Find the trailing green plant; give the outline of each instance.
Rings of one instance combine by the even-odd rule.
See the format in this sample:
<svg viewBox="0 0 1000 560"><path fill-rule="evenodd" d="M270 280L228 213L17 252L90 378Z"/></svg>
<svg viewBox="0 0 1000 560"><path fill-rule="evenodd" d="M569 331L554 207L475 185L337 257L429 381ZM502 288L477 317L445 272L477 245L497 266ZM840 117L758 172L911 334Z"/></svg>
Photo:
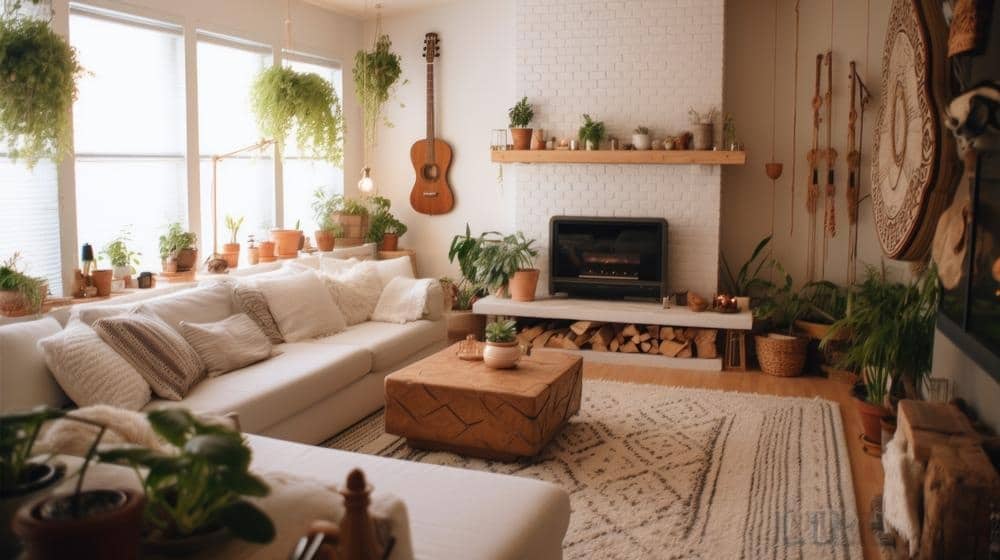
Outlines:
<svg viewBox="0 0 1000 560"><path fill-rule="evenodd" d="M31 313L38 313L47 294L47 282L44 278L30 276L24 273L18 263L21 257L20 252L15 252L0 264L0 291L9 291L18 293L26 308Z"/></svg>
<svg viewBox="0 0 1000 560"><path fill-rule="evenodd" d="M526 95L519 102L509 109L508 114L510 121L510 128L526 128L533 119L534 115L532 105L528 103Z"/></svg>
<svg viewBox="0 0 1000 560"><path fill-rule="evenodd" d="M396 85L402 73L400 56L391 50L391 41L388 35L383 34L377 38L371 51L360 50L356 53L352 72L356 95L362 110L366 152L371 150L377 140L377 126L380 120L386 126L391 128L393 124L383 116L384 107L395 92Z"/></svg>
<svg viewBox="0 0 1000 560"><path fill-rule="evenodd" d="M721 259L723 271L722 280L722 291L728 295L746 297L760 297L765 295L776 286L772 282L761 277L762 272L774 270L778 262L766 257L764 251L772 240L772 236L765 236L755 247L750 257L740 268L735 276L725 257Z"/></svg>
<svg viewBox="0 0 1000 560"><path fill-rule="evenodd" d="M912 398L918 396L931 370L935 324L940 294L935 266L931 266L922 276L906 284L889 280L884 272L869 267L864 281L849 291L845 316L832 324L827 335L820 343L823 348L842 334L848 336L848 346L839 365L844 368L864 372L865 376L886 376L893 381L902 380Z"/></svg>
<svg viewBox="0 0 1000 560"><path fill-rule="evenodd" d="M225 218L225 226L230 234L230 244L238 244L238 233L244 222L245 216L235 217L227 214Z"/></svg>
<svg viewBox="0 0 1000 560"><path fill-rule="evenodd" d="M343 137L345 128L340 99L331 83L315 73L299 72L286 67L276 65L263 70L254 81L251 91L252 106L259 128L264 135L275 140L282 148L293 130L296 134L296 143L299 149L314 158L326 160L340 167L343 161Z"/></svg>
<svg viewBox="0 0 1000 560"><path fill-rule="evenodd" d="M483 237L475 262L475 284L492 292L506 285L510 279L518 270L531 267L538 252L532 247L534 240L527 239L521 231L514 234L501 237Z"/></svg>
<svg viewBox="0 0 1000 560"><path fill-rule="evenodd" d="M516 321L507 319L496 319L485 326L485 337L487 342L498 343L508 343L516 340Z"/></svg>
<svg viewBox="0 0 1000 560"><path fill-rule="evenodd" d="M407 226L397 219L390 211L391 205L391 201L385 197L375 196L369 200L369 210L370 218L368 231L366 234L366 241L371 242L381 242L385 234L394 234L398 236L404 235L408 230Z"/></svg>
<svg viewBox="0 0 1000 560"><path fill-rule="evenodd" d="M78 61L76 52L63 37L51 29L49 22L15 14L21 3L15 2L11 9L0 18L0 111L0 137L6 137L8 154L14 159L23 159L29 168L33 168L39 160L46 158L57 160L72 153L71 122L70 109L77 95L77 79L84 72Z"/></svg>
<svg viewBox="0 0 1000 560"><path fill-rule="evenodd" d="M183 249L192 248L197 244L197 234L185 231L179 222L175 222L168 225L166 233L159 237L159 248L161 260L166 260L177 255L177 253Z"/></svg>
<svg viewBox="0 0 1000 560"><path fill-rule="evenodd" d="M100 254L107 257L112 267L131 267L134 265L139 265L141 253L130 249L129 245L132 241L132 234L130 228L125 228L120 231L118 235L105 245Z"/></svg>
<svg viewBox="0 0 1000 560"><path fill-rule="evenodd" d="M644 126L637 126L634 130L635 135L636 134L643 135L648 135L649 133L649 128Z"/></svg>
<svg viewBox="0 0 1000 560"><path fill-rule="evenodd" d="M99 452L102 461L126 464L133 467L141 480L147 499L144 522L151 537L161 540L181 538L204 533L222 527L238 538L252 543L267 543L274 539L275 527L266 514L245 498L267 496L270 490L266 483L249 471L251 452L239 432L223 426L201 422L188 411L181 409L151 411L147 416L153 430L174 448L166 452L128 446Z"/></svg>
<svg viewBox="0 0 1000 560"><path fill-rule="evenodd" d="M579 140L583 143L589 141L596 146L605 138L605 124L601 121L594 121L589 114L583 114L584 123L580 128L578 132Z"/></svg>

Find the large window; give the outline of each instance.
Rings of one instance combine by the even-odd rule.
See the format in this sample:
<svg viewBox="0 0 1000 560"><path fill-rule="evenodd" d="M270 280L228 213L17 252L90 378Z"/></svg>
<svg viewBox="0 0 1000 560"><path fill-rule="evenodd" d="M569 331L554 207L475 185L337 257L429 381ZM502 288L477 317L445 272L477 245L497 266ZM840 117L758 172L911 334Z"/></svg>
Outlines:
<svg viewBox="0 0 1000 560"><path fill-rule="evenodd" d="M56 167L51 161L41 161L29 172L23 160L13 162L0 152L0 259L5 259L19 251L22 257L21 265L29 275L45 277L53 294L61 295L62 289L58 203L58 191Z"/></svg>
<svg viewBox="0 0 1000 560"><path fill-rule="evenodd" d="M79 244L90 242L97 252L123 228L132 228L135 247L141 252L141 269L154 270L159 268L158 237L169 222L186 223L187 198L185 154L186 136L184 43L181 28L74 7L70 15L70 40L87 72L79 81L79 96L74 108L74 132L76 156L76 213Z"/></svg>
<svg viewBox="0 0 1000 560"><path fill-rule="evenodd" d="M211 216L212 156L223 155L253 144L262 139L250 106L250 87L260 71L271 64L273 57L270 48L216 37L200 33L198 44L198 92L199 138L201 157L202 227L206 251L211 249ZM226 214L245 218L239 241L243 242L247 234L260 234L274 225L275 207L274 181L275 177L274 149L270 147L264 150L243 153L219 162L217 168L217 224L219 249L228 237L224 226Z"/></svg>
<svg viewBox="0 0 1000 560"><path fill-rule="evenodd" d="M325 161L303 157L294 144L294 131L286 147L283 162L284 222L289 228L301 219L301 226L307 236L311 236L317 228L310 205L315 190L320 187L327 191L343 193L344 178L342 170ZM295 54L285 53L285 64L298 72L309 72L317 74L332 83L342 101L341 71L338 65L316 58Z"/></svg>

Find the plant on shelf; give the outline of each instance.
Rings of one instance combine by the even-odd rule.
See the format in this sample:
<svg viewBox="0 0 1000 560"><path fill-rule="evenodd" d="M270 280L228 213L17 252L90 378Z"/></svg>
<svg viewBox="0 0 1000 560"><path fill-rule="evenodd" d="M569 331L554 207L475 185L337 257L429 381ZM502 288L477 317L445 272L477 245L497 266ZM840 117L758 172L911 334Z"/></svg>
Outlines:
<svg viewBox="0 0 1000 560"><path fill-rule="evenodd" d="M48 284L44 278L30 276L24 273L18 263L21 257L20 252L15 252L8 258L0 263L0 314L7 315L21 315L27 313L36 313L40 311L44 300L48 293Z"/></svg>
<svg viewBox="0 0 1000 560"><path fill-rule="evenodd" d="M650 150L651 144L649 133L649 128L644 126L638 126L633 130L632 143L636 150Z"/></svg>
<svg viewBox="0 0 1000 560"><path fill-rule="evenodd" d="M132 240L131 228L125 228L102 249L101 255L107 257L114 271L112 276L116 279L123 279L133 275L137 272L134 267L140 264L140 259L141 253L132 250L128 247Z"/></svg>
<svg viewBox="0 0 1000 560"><path fill-rule="evenodd" d="M321 186L314 191L311 205L314 215L314 219L319 229L314 233L319 251L329 252L333 250L337 239L343 235L344 230L340 223L334 221L334 214L337 210L341 195L329 195Z"/></svg>
<svg viewBox="0 0 1000 560"><path fill-rule="evenodd" d="M239 263L240 249L240 244L238 238L238 234L246 218L242 216L236 217L227 214L225 217L225 226L230 235L230 239L228 243L223 244L222 258L226 261L228 268L237 268Z"/></svg>
<svg viewBox="0 0 1000 560"><path fill-rule="evenodd" d="M584 123L580 128L578 132L579 140L584 143L587 150L597 150L600 146L600 142L605 138L605 126L603 122L599 121L594 121L589 114L583 114Z"/></svg>
<svg viewBox="0 0 1000 560"><path fill-rule="evenodd" d="M483 350L483 361L486 366L497 369L506 369L514 367L520 359L521 350L517 345L517 329L515 320L498 318L485 326L485 336L486 344Z"/></svg>
<svg viewBox="0 0 1000 560"><path fill-rule="evenodd" d="M7 2L7 11L0 15L0 80L0 137L6 137L7 152L14 159L23 159L29 168L33 168L38 161L45 158L57 161L72 153L71 120L70 109L77 95L76 79L84 72L78 61L76 52L63 36L53 31L48 22L18 14L21 2Z"/></svg>
<svg viewBox="0 0 1000 560"><path fill-rule="evenodd" d="M391 50L391 40L387 34L377 36L372 51L359 50L356 54L352 73L357 97L362 110L366 153L370 153L376 142L378 121L388 127L393 127L392 123L382 116L384 107L394 93L397 83L402 73L400 56Z"/></svg>
<svg viewBox="0 0 1000 560"><path fill-rule="evenodd" d="M761 369L764 373L780 377L792 377L801 375L806 362L809 339L794 335L794 322L806 313L808 306L807 301L794 291L792 277L786 273L780 263L774 262L773 267L782 277L782 281L771 286L767 294L753 311L754 317L768 325L768 333L754 337Z"/></svg>
<svg viewBox="0 0 1000 560"><path fill-rule="evenodd" d="M280 65L273 65L262 71L254 81L251 91L251 103L260 131L267 137L275 140L283 150L290 132L296 131L296 146L310 157L329 161L340 168L343 161L343 138L345 127L340 100L332 84L315 73L299 72Z"/></svg>
<svg viewBox="0 0 1000 560"><path fill-rule="evenodd" d="M30 496L17 511L10 526L25 546L26 558L65 558L85 549L96 556L117 558L134 556L139 546L141 518L145 499L138 491L100 488L83 489L85 479L106 429L104 425L62 410L41 407L29 412L0 416L0 478L5 484L4 493L10 492L15 496ZM75 475L76 479L72 493L51 495L35 500L41 488L48 489L60 478L65 469L63 464L40 460L31 456L34 443L44 422L58 419L82 423L95 428L96 433ZM14 486L5 486L12 481ZM11 511L5 506L2 511Z"/></svg>
<svg viewBox="0 0 1000 560"><path fill-rule="evenodd" d="M166 233L159 237L159 250L164 272L184 272L192 269L197 261L197 234L185 231L179 222L168 224Z"/></svg>
<svg viewBox="0 0 1000 560"><path fill-rule="evenodd" d="M532 105L528 103L527 97L523 97L518 103L508 110L508 114L510 121L510 129L512 137L514 150L526 150L530 148L530 143L533 129L528 127L534 117Z"/></svg>
<svg viewBox="0 0 1000 560"><path fill-rule="evenodd" d="M165 548L177 540L214 534L226 534L253 543L267 543L274 539L275 529L269 517L249 501L246 497L262 497L269 494L269 486L249 471L251 452L239 432L224 426L204 423L183 408L149 412L147 416L152 429L175 449L164 452L138 447L121 447L100 452L101 461L130 465L139 475L148 501L144 518L147 543Z"/></svg>
<svg viewBox="0 0 1000 560"><path fill-rule="evenodd" d="M538 251L532 247L534 240L527 239L521 231L511 235L503 236L491 233L483 235L475 261L475 283L491 292L510 294L509 285L517 272L529 273L529 278L523 279L524 284L530 282L530 271L535 270L534 281L538 279L537 270L531 268ZM530 291L531 300L534 296L535 286L519 286L519 295L526 297L525 293Z"/></svg>
<svg viewBox="0 0 1000 560"><path fill-rule="evenodd" d="M394 251L398 249L398 239L407 232L408 228L390 212L391 201L381 196L374 196L369 201L369 212L370 218L369 227L365 241L379 243L379 249L385 251Z"/></svg>

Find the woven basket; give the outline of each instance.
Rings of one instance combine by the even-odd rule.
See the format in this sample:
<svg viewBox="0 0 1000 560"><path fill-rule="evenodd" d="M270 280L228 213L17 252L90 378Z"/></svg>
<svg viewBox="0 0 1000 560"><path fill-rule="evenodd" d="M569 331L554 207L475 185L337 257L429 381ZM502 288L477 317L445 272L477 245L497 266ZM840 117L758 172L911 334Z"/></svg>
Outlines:
<svg viewBox="0 0 1000 560"><path fill-rule="evenodd" d="M755 336L758 359L762 371L769 375L783 377L794 377L802 374L806 362L809 339L800 337L769 336Z"/></svg>

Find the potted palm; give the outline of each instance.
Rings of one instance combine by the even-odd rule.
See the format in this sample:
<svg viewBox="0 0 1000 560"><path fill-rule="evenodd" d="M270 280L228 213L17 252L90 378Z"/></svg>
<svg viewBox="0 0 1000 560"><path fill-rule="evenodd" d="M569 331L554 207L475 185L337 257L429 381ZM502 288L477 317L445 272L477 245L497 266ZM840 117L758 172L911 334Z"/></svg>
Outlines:
<svg viewBox="0 0 1000 560"><path fill-rule="evenodd" d="M83 488L85 478L106 429L103 425L62 411L42 408L25 414L4 417L2 422L4 438L11 436L14 441L26 439L20 434L27 430L30 434L28 440L33 441L42 423L50 419L61 418L90 425L99 429L76 474L77 479L72 493L51 495L25 503L16 512L12 525L13 532L23 541L27 557L40 560L53 560L72 557L84 550L93 557L108 558L134 558L138 554L141 521L145 499L142 493L129 489ZM30 442L26 447L22 442L21 447L30 453ZM42 463L30 462L37 469ZM13 430L7 429L8 422L14 426Z"/></svg>
<svg viewBox="0 0 1000 560"><path fill-rule="evenodd" d="M639 126L634 129L632 136L632 144L636 150L650 150L651 144L648 127L643 126Z"/></svg>
<svg viewBox="0 0 1000 560"><path fill-rule="evenodd" d="M503 236L494 233L484 234L475 264L476 283L497 295L510 296L518 301L530 301L534 299L539 273L538 269L530 268L538 251L532 248L534 241L526 238L521 231L511 235Z"/></svg>
<svg viewBox="0 0 1000 560"><path fill-rule="evenodd" d="M174 555L188 555L217 545L232 537L254 543L267 543L274 539L275 529L270 517L245 498L267 496L270 487L249 471L251 452L240 433L227 427L202 422L184 409L166 409L148 413L147 417L154 431L175 449L164 452L129 446L103 451L99 454L102 461L124 464L133 467L139 475L148 502L143 518L144 548L147 552Z"/></svg>
<svg viewBox="0 0 1000 560"><path fill-rule="evenodd" d="M366 237L366 241L378 243L381 251L394 251L398 249L398 238L405 234L408 228L390 212L391 201L381 196L375 196L370 199L370 218L369 227Z"/></svg>
<svg viewBox="0 0 1000 560"><path fill-rule="evenodd" d="M24 273L19 267L20 253L16 252L0 264L0 314L8 316L19 316L39 312L48 293L48 284L44 278L30 276Z"/></svg>
<svg viewBox="0 0 1000 560"><path fill-rule="evenodd" d="M184 272L192 270L196 266L198 254L196 246L197 242L197 235L192 232L186 232L178 221L168 225L166 233L160 236L159 241L160 256L164 272Z"/></svg>
<svg viewBox="0 0 1000 560"><path fill-rule="evenodd" d="M237 217L226 215L225 220L225 226L230 235L230 239L228 243L223 244L222 258L225 260L229 268L237 268L239 264L240 248L240 244L238 241L238 233L243 224L245 219L243 216Z"/></svg>
<svg viewBox="0 0 1000 560"><path fill-rule="evenodd" d="M907 284L890 281L884 272L869 268L864 281L849 292L846 316L832 325L820 345L825 346L847 334L847 345L840 366L861 372L862 383L855 386L854 391L866 438L873 443L881 443L880 419L890 413L890 392L917 399L931 370L935 324L940 291L935 267L931 266L922 276Z"/></svg>
<svg viewBox="0 0 1000 560"><path fill-rule="evenodd" d="M515 367L521 356L521 350L518 346L516 336L516 324L514 320L498 319L486 325L485 334L486 342L483 352L483 361L486 366L496 369L509 369Z"/></svg>
<svg viewBox="0 0 1000 560"><path fill-rule="evenodd" d="M601 121L595 121L587 114L583 114L584 123L580 128L578 132L579 139L585 146L586 150L598 150L600 146L600 142L605 138L605 124Z"/></svg>
<svg viewBox="0 0 1000 560"><path fill-rule="evenodd" d="M124 229L103 248L101 254L108 258L113 270L113 280L123 280L125 285L129 284L132 276L136 273L135 265L139 265L141 253L132 250L128 247L132 240L130 229Z"/></svg>
<svg viewBox="0 0 1000 560"><path fill-rule="evenodd" d="M527 101L527 97L523 97L516 105L509 109L508 114L510 121L510 129L512 137L513 150L529 150L532 133L532 128L528 127L534 116L533 108Z"/></svg>

